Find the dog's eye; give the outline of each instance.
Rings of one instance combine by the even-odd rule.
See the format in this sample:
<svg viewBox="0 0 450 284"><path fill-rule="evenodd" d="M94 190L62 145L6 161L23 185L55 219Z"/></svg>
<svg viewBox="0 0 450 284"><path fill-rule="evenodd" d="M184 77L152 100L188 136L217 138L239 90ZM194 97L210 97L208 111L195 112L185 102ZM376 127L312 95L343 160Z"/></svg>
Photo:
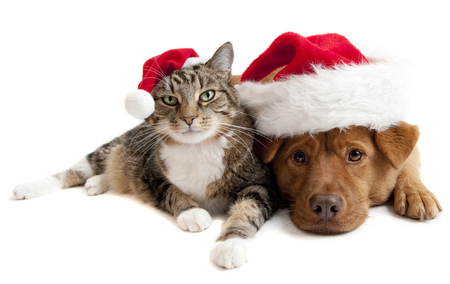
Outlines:
<svg viewBox="0 0 450 284"><path fill-rule="evenodd" d="M363 153L361 151L357 150L353 150L349 152L348 160L352 162L356 162L360 160L361 160L361 159L363 155Z"/></svg>
<svg viewBox="0 0 450 284"><path fill-rule="evenodd" d="M292 160L293 158L294 162L299 163L304 163L306 161L306 157L305 153L304 153L300 151L296 151L292 156Z"/></svg>

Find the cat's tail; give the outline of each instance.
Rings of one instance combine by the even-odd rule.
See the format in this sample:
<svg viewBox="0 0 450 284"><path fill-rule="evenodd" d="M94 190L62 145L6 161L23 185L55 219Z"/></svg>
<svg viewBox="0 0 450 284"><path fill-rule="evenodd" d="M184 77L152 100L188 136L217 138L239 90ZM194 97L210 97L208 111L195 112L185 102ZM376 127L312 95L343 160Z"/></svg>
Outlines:
<svg viewBox="0 0 450 284"><path fill-rule="evenodd" d="M36 197L67 188L78 186L85 184L86 180L93 177L94 173L90 164L86 157L85 157L64 172L58 173L43 179L19 184L13 190L13 194L19 199L27 199Z"/></svg>

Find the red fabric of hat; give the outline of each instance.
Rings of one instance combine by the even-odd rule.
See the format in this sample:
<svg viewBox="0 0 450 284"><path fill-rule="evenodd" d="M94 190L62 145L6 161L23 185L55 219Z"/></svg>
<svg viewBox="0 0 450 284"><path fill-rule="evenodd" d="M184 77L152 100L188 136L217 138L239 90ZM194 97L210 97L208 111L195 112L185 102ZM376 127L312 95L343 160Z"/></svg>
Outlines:
<svg viewBox="0 0 450 284"><path fill-rule="evenodd" d="M368 62L364 55L343 36L338 34L327 34L304 37L296 33L288 32L281 35L270 45L268 49L255 60L250 65L243 74L241 78L241 82L250 81L258 82L265 77L278 68L287 66L274 77L273 81L277 81L291 75L298 75L314 73L313 65L321 65L325 67L331 67L341 64L363 64Z"/></svg>
<svg viewBox="0 0 450 284"><path fill-rule="evenodd" d="M143 77L139 85L137 90L130 91L127 95L124 102L127 112L132 116L139 119L144 119L150 116L154 110L154 100L151 93L155 85L166 76L168 76L174 71L183 67L192 65L199 61L200 58L194 50L189 48L183 49L172 49L161 54L146 61L143 67Z"/></svg>
<svg viewBox="0 0 450 284"><path fill-rule="evenodd" d="M235 86L240 97L241 103L255 120L255 128L266 135L280 137L290 137L307 133L314 134L336 128L343 129L353 126L364 126L377 131L382 131L396 124L404 118L407 110L406 83L410 67L408 61L398 56L382 50L365 50L364 55L342 35L334 34L327 34L304 37L295 33L289 32L281 35L258 57L250 65L241 77L241 84Z"/></svg>
<svg viewBox="0 0 450 284"><path fill-rule="evenodd" d="M181 68L184 64L188 58L195 57L199 57L197 53L192 49L187 48L183 49L175 49L169 50L161 54L146 61L143 67L143 78L138 87L138 88L146 91L150 93L156 84L164 77L170 75L174 71Z"/></svg>

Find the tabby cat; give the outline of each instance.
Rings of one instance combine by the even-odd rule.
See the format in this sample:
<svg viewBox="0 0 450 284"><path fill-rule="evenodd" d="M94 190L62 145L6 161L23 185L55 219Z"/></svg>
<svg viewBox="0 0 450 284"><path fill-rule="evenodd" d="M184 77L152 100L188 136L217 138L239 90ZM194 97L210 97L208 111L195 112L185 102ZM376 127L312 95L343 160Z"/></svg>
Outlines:
<svg viewBox="0 0 450 284"><path fill-rule="evenodd" d="M249 117L240 106L240 101L231 83L231 67L234 55L232 45L227 43L218 49L211 59L205 63L179 69L160 80L151 93L155 101L155 111L140 125L94 151L66 171L38 181L20 184L12 191L18 199L30 198L65 188L84 185L89 195L101 194L110 189L133 195L176 217L178 225L184 230L193 232L204 231L211 223L210 213L224 211L230 215L211 251L211 258L217 265L229 268L239 267L248 260L248 241L274 213L278 197L270 171L253 153L254 131Z"/></svg>

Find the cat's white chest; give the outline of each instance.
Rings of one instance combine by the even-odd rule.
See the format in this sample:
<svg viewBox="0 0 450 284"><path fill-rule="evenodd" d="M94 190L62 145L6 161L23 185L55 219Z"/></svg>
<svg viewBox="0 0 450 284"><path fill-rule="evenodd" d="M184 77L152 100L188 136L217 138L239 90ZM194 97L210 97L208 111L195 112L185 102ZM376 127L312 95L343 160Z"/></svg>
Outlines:
<svg viewBox="0 0 450 284"><path fill-rule="evenodd" d="M161 157L165 164L168 171L168 178L170 182L192 197L200 203L205 200L207 186L211 183L221 178L225 169L223 160L228 142L226 138L223 137L214 141L210 141L194 144L174 145L168 146L164 145L161 150Z"/></svg>

